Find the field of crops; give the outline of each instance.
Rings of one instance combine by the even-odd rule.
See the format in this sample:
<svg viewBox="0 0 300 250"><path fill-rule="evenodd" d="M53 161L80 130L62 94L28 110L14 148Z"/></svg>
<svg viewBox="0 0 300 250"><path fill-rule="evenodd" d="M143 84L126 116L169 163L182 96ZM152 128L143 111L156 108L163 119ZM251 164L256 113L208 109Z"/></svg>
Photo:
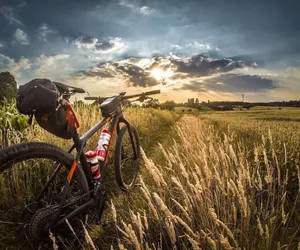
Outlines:
<svg viewBox="0 0 300 250"><path fill-rule="evenodd" d="M300 169L300 109L231 111L227 112L207 112L192 114L179 114L175 112L138 108L125 110L128 119L137 126L140 135L144 161L138 184L134 191L126 196L118 190L113 181L113 171L108 171L111 176L108 181L110 189L108 207L105 213L106 227L96 226L89 229L86 242L84 239L80 242L85 249L300 249ZM22 140L31 141L46 141L67 149L70 144L49 134L36 125L21 134L13 130L8 132L9 143L18 143ZM75 107L81 124L80 132L84 131L100 118L96 107L88 106ZM93 148L98 140L96 136L86 148Z"/></svg>

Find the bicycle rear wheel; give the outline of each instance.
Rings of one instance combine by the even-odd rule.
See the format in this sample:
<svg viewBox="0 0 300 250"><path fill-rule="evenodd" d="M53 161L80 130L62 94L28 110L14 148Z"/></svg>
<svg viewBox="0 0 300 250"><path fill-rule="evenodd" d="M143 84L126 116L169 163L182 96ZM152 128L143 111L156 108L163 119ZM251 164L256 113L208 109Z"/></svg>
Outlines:
<svg viewBox="0 0 300 250"><path fill-rule="evenodd" d="M140 144L138 134L134 126L131 126L132 135L133 137L133 141L131 141L129 131L127 126L123 126L120 131L117 138L115 150L115 157L114 161L115 167L116 181L119 186L123 191L127 191L131 189L135 184L140 167L140 161L141 157L140 148ZM134 150L136 153L135 155Z"/></svg>
<svg viewBox="0 0 300 250"><path fill-rule="evenodd" d="M51 217L56 211L57 207L61 200L61 196L66 182L67 175L73 162L73 156L59 148L49 144L32 142L34 143L24 143L12 146L0 151L0 249L14 245L24 249L26 244L25 235L35 241L41 241L49 236L49 226ZM67 194L67 203L74 202L69 207L65 207L63 212L66 213L83 203L87 198L86 194L89 190L88 184L82 168L79 165L76 169ZM55 177L50 182L48 187L41 193L45 185L53 174L57 170Z"/></svg>

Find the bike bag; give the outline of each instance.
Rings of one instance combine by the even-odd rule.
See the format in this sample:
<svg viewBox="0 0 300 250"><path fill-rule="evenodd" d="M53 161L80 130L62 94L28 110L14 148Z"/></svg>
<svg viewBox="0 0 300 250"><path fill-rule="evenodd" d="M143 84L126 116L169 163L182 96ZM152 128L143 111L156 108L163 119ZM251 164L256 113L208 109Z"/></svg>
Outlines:
<svg viewBox="0 0 300 250"><path fill-rule="evenodd" d="M100 106L101 112L103 117L108 117L117 110L121 103L121 101L120 97L116 96L118 97L112 97L105 100Z"/></svg>
<svg viewBox="0 0 300 250"><path fill-rule="evenodd" d="M38 112L50 112L55 111L58 105L58 101L60 96L60 93L54 83L47 79L35 79L25 84L20 86L18 90L17 101L17 108L20 113L29 115Z"/></svg>
<svg viewBox="0 0 300 250"><path fill-rule="evenodd" d="M39 112L35 113L35 118L37 122L42 128L58 137L65 139L71 139L74 135L76 132L76 126L72 126L69 121L67 115L67 107L62 105L55 111L50 112L42 113Z"/></svg>
<svg viewBox="0 0 300 250"><path fill-rule="evenodd" d="M30 115L34 115L37 122L42 128L51 133L61 138L67 139L71 139L76 132L76 128L79 127L75 114L70 106L62 97L55 84L47 79L35 79L21 86L18 91L17 102L17 107L20 113Z"/></svg>

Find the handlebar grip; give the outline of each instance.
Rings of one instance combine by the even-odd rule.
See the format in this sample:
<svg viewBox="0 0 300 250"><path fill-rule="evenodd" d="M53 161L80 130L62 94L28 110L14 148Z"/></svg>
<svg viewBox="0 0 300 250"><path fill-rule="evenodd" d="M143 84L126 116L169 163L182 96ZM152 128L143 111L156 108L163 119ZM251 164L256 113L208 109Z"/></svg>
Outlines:
<svg viewBox="0 0 300 250"><path fill-rule="evenodd" d="M84 97L85 100L99 100L99 97Z"/></svg>
<svg viewBox="0 0 300 250"><path fill-rule="evenodd" d="M145 95L153 95L158 94L162 91L158 90L155 90L146 92L142 93Z"/></svg>

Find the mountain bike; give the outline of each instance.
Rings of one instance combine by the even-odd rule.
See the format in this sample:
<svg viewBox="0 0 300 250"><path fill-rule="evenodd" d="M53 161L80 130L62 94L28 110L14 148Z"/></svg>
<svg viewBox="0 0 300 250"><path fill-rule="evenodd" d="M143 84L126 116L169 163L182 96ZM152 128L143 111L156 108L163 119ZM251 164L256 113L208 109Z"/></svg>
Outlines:
<svg viewBox="0 0 300 250"><path fill-rule="evenodd" d="M161 93L157 90L134 95L128 95L124 92L112 97L85 97L86 100L93 100L107 109L102 111L103 118L82 136L76 132L73 137L73 145L67 152L54 145L41 142L30 142L14 145L0 151L0 249L15 244L20 237L21 233L34 242L44 241L49 235L49 231L55 234L64 235L72 228L76 233L82 229L82 223L94 223L100 221L103 211L106 198L106 194L102 180L109 161L109 156L113 145L114 137L116 137L114 160L116 182L123 191L127 192L134 186L140 167L140 161L141 157L139 137L135 127L126 120L122 111L123 102L143 101L152 98L148 96ZM111 135L105 160L99 163L101 175L100 180L94 180L84 152L84 148L88 139L105 126L107 125ZM57 85L64 94L65 99L71 95L85 92L81 89L61 84ZM70 153L75 152L74 156Z"/></svg>

